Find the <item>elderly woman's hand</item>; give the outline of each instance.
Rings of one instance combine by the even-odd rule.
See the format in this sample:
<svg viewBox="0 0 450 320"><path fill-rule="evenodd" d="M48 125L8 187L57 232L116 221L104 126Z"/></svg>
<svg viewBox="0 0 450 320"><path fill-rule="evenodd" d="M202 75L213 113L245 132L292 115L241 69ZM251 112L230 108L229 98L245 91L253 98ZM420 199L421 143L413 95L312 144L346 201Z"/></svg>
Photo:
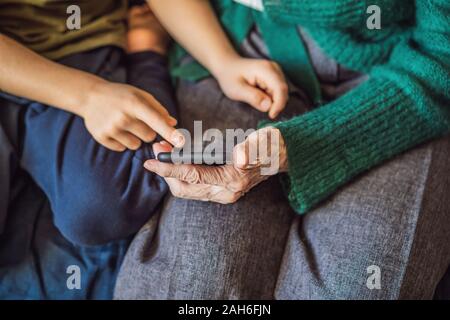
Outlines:
<svg viewBox="0 0 450 320"><path fill-rule="evenodd" d="M218 166L214 166L187 164L169 164L160 162L156 160L148 160L145 164L145 168L163 177L168 184L173 195L177 197L205 201L210 201L225 204L234 203L252 188L273 175L287 170L287 164L286 147L279 130L272 127L268 127L259 130L250 135L244 142L236 146L233 151L233 164ZM154 145L155 153L171 151L172 147L168 143L162 142Z"/></svg>

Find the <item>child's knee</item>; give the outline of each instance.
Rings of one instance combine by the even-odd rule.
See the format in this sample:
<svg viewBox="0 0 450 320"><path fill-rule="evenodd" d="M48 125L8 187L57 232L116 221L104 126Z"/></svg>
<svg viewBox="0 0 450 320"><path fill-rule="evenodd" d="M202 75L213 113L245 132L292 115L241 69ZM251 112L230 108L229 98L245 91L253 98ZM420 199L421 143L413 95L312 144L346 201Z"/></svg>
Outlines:
<svg viewBox="0 0 450 320"><path fill-rule="evenodd" d="M124 239L138 231L148 220L151 216L160 200L165 192L165 186L161 184L158 188L155 184L151 190L150 188L148 193L136 194L137 190L134 192L126 192L115 186L107 185L96 188L89 186L84 189L70 195L62 197L54 204L55 224L66 239L75 244L80 245L99 245L117 240Z"/></svg>
<svg viewBox="0 0 450 320"><path fill-rule="evenodd" d="M107 243L114 240L125 238L138 229L138 223L141 223L143 219L132 221L127 218L127 212L119 206L114 208L106 206L100 206L88 203L80 203L66 206L65 208L55 210L55 223L58 228L65 238L74 244L79 245L99 245Z"/></svg>

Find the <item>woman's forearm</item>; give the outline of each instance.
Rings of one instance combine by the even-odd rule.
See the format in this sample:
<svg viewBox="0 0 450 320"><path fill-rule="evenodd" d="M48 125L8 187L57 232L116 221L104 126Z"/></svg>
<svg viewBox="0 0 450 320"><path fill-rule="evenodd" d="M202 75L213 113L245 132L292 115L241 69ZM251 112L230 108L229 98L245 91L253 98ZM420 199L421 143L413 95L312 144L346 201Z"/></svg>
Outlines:
<svg viewBox="0 0 450 320"><path fill-rule="evenodd" d="M105 81L100 78L85 72L70 68L51 61L37 54L9 38L0 34L0 90L14 95L23 97L62 109L78 115L82 115L82 109L87 99L88 94L95 85Z"/></svg>
<svg viewBox="0 0 450 320"><path fill-rule="evenodd" d="M223 68L227 60L236 58L238 55L222 28L208 0L151 0L149 3L152 9L164 26L180 44L184 47L202 64L213 74L217 74L220 68Z"/></svg>

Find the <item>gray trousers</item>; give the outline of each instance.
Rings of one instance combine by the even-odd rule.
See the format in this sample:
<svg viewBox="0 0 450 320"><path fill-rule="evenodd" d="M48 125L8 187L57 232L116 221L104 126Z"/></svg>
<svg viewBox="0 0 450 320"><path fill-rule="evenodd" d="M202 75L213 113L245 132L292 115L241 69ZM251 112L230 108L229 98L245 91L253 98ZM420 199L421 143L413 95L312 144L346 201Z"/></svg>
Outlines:
<svg viewBox="0 0 450 320"><path fill-rule="evenodd" d="M450 138L443 138L420 146L387 162L355 179L314 210L303 216L296 215L289 206L276 176L256 187L236 204L224 205L179 199L169 196L160 210L137 235L129 250L117 281L115 298L123 299L385 299L432 298L435 288L450 264ZM196 84L181 83L177 92L180 104L181 125L191 129L194 120L203 120L203 128L253 128L264 115L243 104L231 101L223 95L214 80L209 79ZM293 93L284 116L288 117L309 110L301 95Z"/></svg>

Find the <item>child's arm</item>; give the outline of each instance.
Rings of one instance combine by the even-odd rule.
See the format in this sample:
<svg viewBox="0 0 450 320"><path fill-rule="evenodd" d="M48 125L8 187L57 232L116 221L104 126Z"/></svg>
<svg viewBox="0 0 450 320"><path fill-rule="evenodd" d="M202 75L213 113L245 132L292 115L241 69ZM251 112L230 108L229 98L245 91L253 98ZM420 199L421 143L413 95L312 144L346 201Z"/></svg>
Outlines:
<svg viewBox="0 0 450 320"><path fill-rule="evenodd" d="M208 0L150 0L149 4L160 21L179 43L185 47L194 57L208 69L218 81L223 91L229 98L245 102L264 112L269 112L270 118L275 118L284 108L288 98L288 88L281 69L273 62L264 60L244 59L237 54L223 30Z"/></svg>
<svg viewBox="0 0 450 320"><path fill-rule="evenodd" d="M165 109L149 94L136 88L126 85L111 83L94 75L58 64L42 57L9 38L0 34L0 90L65 110L84 118L88 130L98 142L115 151L122 151L126 148L137 149L141 145L141 141L150 142L155 138L155 131L172 143L177 144L171 136L177 134L173 127L176 123L175 119L171 118Z"/></svg>

